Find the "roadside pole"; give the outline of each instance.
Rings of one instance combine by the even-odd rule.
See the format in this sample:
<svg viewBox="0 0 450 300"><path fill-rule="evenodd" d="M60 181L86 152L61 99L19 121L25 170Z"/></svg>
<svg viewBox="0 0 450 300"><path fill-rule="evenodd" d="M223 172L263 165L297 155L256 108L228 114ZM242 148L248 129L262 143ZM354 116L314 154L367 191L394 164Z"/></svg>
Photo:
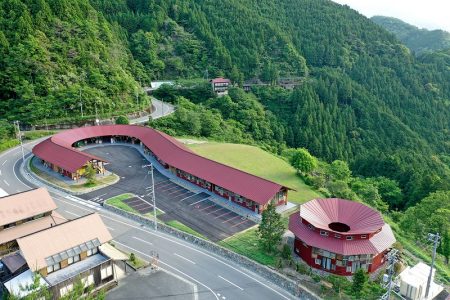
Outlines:
<svg viewBox="0 0 450 300"><path fill-rule="evenodd" d="M154 179L153 164L148 164L150 165L145 165L141 167L143 168L150 167L150 171L148 171L148 174L151 175L151 193L150 193L146 195L151 195L153 207L154 224L154 228L156 232L157 230L157 217L156 210L157 212L156 203L155 190Z"/></svg>
<svg viewBox="0 0 450 300"><path fill-rule="evenodd" d="M19 123L19 121L15 121L14 123L16 124L18 132L18 138L20 142L22 155L23 162L25 162L25 158L23 145L21 133Z"/></svg>
<svg viewBox="0 0 450 300"><path fill-rule="evenodd" d="M429 290L430 288L433 270L435 259L437 247L439 245L440 237L439 233L434 234L430 233L428 233L428 241L432 241L433 243L433 247L432 262L430 268L430 272L427 281L426 291L425 295L425 299L427 299L429 294Z"/></svg>

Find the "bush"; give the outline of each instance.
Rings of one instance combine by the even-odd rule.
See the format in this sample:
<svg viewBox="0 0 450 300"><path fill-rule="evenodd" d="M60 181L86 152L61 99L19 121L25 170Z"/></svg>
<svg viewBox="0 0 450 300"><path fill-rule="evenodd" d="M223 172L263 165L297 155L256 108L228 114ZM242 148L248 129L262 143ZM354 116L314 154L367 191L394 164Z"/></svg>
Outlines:
<svg viewBox="0 0 450 300"><path fill-rule="evenodd" d="M310 277L314 280L313 281L317 283L321 281L321 277L319 275L315 274L314 274Z"/></svg>
<svg viewBox="0 0 450 300"><path fill-rule="evenodd" d="M129 260L133 263L137 262L136 261L136 257L134 253L130 253L130 257Z"/></svg>
<svg viewBox="0 0 450 300"><path fill-rule="evenodd" d="M288 244L284 244L282 250L281 256L285 259L290 259L292 255L291 254L291 248Z"/></svg>
<svg viewBox="0 0 450 300"><path fill-rule="evenodd" d="M118 116L115 121L115 124L128 125L129 123L129 121L127 117L122 115L120 116Z"/></svg>

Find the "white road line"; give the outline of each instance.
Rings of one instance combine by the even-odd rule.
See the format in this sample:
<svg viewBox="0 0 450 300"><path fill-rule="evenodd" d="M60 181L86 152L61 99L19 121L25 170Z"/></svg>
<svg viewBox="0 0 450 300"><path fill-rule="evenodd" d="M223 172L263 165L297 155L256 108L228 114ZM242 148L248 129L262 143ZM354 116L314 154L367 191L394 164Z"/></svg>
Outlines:
<svg viewBox="0 0 450 300"><path fill-rule="evenodd" d="M216 216L214 219L216 219L222 217L231 213L233 213L233 211L227 211L229 212L225 212L224 214Z"/></svg>
<svg viewBox="0 0 450 300"><path fill-rule="evenodd" d="M180 202L184 201L184 200L199 194L195 193L194 194L186 197L178 201Z"/></svg>
<svg viewBox="0 0 450 300"><path fill-rule="evenodd" d="M2 166L6 164L7 160L5 160L2 164Z"/></svg>
<svg viewBox="0 0 450 300"><path fill-rule="evenodd" d="M106 226L107 229L113 231L116 229Z"/></svg>
<svg viewBox="0 0 450 300"><path fill-rule="evenodd" d="M2 175L2 171L0 169L0 177Z"/></svg>
<svg viewBox="0 0 450 300"><path fill-rule="evenodd" d="M149 245L153 245L153 243L147 241L139 238L137 237L133 237L135 236L131 237L139 241Z"/></svg>
<svg viewBox="0 0 450 300"><path fill-rule="evenodd" d="M190 206L194 205L198 203L200 203L207 200L209 197L209 196L205 198L195 202L191 204L189 204Z"/></svg>
<svg viewBox="0 0 450 300"><path fill-rule="evenodd" d="M187 261L193 264L197 264L195 262L178 254L176 253L174 253L174 255Z"/></svg>
<svg viewBox="0 0 450 300"><path fill-rule="evenodd" d="M8 186L10 186L9 183L5 180L2 181Z"/></svg>
<svg viewBox="0 0 450 300"><path fill-rule="evenodd" d="M81 216L77 214L69 211L65 210L66 213L73 215L77 217L79 217Z"/></svg>
<svg viewBox="0 0 450 300"><path fill-rule="evenodd" d="M158 260L158 263L165 265L174 270L178 272L184 276L197 283L203 286L209 290L215 297L218 300L219 300L218 296L215 294L213 290L201 282L190 276L178 269L166 263L161 260ZM138 250L132 248L128 246L117 241L114 241L115 243L127 248L148 258L152 259L153 257L142 252Z"/></svg>
<svg viewBox="0 0 450 300"><path fill-rule="evenodd" d="M222 279L232 285L238 288L242 291L244 290L244 289L232 282L219 275L217 276Z"/></svg>

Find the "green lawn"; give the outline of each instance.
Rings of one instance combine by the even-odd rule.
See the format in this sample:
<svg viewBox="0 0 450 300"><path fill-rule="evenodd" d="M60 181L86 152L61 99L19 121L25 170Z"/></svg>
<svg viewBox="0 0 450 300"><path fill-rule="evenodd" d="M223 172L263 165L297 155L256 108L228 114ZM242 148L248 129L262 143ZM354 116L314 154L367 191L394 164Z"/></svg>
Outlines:
<svg viewBox="0 0 450 300"><path fill-rule="evenodd" d="M304 183L301 178L297 176L295 169L286 161L267 152L257 147L239 144L232 144L212 142L198 144L191 144L187 145L195 152L200 155L247 172L287 186L297 191L289 191L288 196L289 201L295 203L303 203L309 200L323 196Z"/></svg>
<svg viewBox="0 0 450 300"><path fill-rule="evenodd" d="M275 266L276 260L276 256L267 254L259 246L257 236L257 226L246 231L238 233L228 238L218 242L218 244L235 252L239 254L243 255L260 263L266 265Z"/></svg>
<svg viewBox="0 0 450 300"><path fill-rule="evenodd" d="M170 226L179 230L193 235L204 239L207 240L208 240L207 238L193 229L176 220L171 220L164 223L169 226Z"/></svg>

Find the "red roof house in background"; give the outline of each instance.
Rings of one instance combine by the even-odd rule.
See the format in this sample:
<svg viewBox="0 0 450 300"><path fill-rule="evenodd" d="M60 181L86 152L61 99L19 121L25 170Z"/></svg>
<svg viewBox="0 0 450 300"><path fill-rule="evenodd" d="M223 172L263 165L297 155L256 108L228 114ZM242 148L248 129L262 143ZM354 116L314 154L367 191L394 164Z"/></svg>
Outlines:
<svg viewBox="0 0 450 300"><path fill-rule="evenodd" d="M389 225L384 222L380 213L367 206L357 202L334 198L329 199L314 199L300 206L300 213L296 212L289 217L289 230L295 234L294 250L309 266L335 274L349 276L361 267L369 273L374 271L384 263L386 254L396 240Z"/></svg>
<svg viewBox="0 0 450 300"><path fill-rule="evenodd" d="M228 94L228 89L231 84L231 80L227 79L220 77L221 78L217 78L210 80L212 87L213 91L219 96L222 96Z"/></svg>

